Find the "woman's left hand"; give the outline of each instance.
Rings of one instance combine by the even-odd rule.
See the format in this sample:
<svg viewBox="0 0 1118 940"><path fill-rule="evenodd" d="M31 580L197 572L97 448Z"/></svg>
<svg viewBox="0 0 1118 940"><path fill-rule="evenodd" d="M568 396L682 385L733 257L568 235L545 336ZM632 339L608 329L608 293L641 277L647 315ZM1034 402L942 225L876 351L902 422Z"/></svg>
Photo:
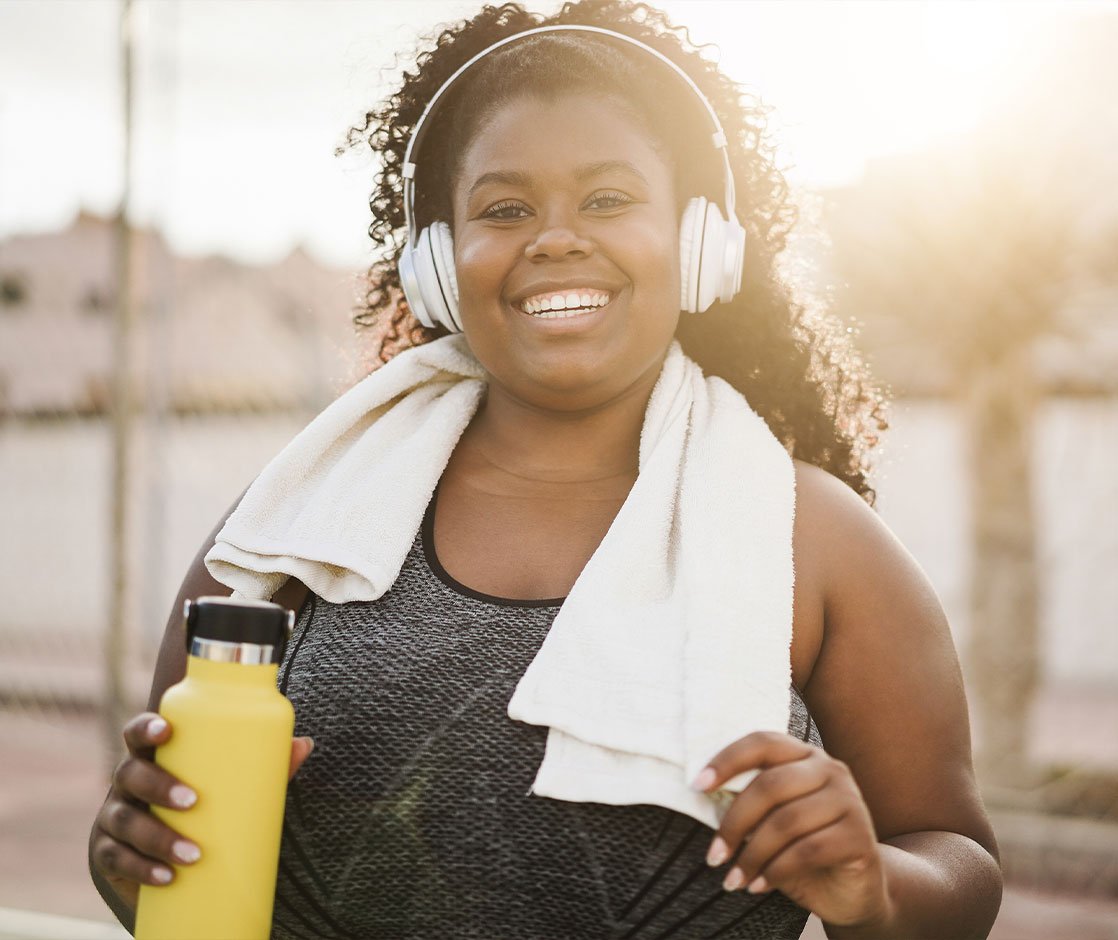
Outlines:
<svg viewBox="0 0 1118 940"><path fill-rule="evenodd" d="M708 793L744 771L759 770L757 776L734 798L724 816L708 853L708 864L719 865L730 859L745 844L724 880L727 889L745 888L757 894L776 889L832 925L886 924L891 906L872 818L849 768L817 747L785 734L757 731L725 747L694 782L695 788Z"/></svg>

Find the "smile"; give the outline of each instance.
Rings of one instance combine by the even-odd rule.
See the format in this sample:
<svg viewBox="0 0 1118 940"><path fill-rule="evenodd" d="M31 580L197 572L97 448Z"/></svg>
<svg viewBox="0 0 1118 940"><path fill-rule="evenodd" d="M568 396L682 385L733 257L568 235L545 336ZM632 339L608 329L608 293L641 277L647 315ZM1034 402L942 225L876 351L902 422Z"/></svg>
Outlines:
<svg viewBox="0 0 1118 940"><path fill-rule="evenodd" d="M607 292L589 288L577 288L565 291L540 294L527 298L520 303L520 309L525 313L541 319L560 319L584 315L604 306L610 302L612 296Z"/></svg>

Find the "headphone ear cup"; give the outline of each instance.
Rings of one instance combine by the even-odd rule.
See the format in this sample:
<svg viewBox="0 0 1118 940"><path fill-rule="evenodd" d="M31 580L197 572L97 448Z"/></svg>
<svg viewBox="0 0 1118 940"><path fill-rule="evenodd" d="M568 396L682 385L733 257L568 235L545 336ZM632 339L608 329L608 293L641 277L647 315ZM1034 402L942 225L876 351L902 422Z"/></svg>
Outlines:
<svg viewBox="0 0 1118 940"><path fill-rule="evenodd" d="M456 332L462 331L458 308L458 288L454 261L453 240L447 223L438 220L430 228L431 254L440 291L439 296L448 314L444 319L444 325L449 329Z"/></svg>
<svg viewBox="0 0 1118 940"><path fill-rule="evenodd" d="M726 223L727 234L723 262L723 269L724 275L721 296L722 302L727 302L741 290L743 274L746 237L746 231L737 219L733 219Z"/></svg>
<svg viewBox="0 0 1118 940"><path fill-rule="evenodd" d="M410 311L424 327L432 328L436 325L431 318L424 302L421 290L416 273L416 254L411 245L405 244L398 262L398 271L401 286Z"/></svg>
<svg viewBox="0 0 1118 940"><path fill-rule="evenodd" d="M696 274L697 288L695 312L705 312L722 294L725 267L724 260L726 252L727 227L717 206L707 203L702 224L701 246L698 253L698 268Z"/></svg>
<svg viewBox="0 0 1118 940"><path fill-rule="evenodd" d="M697 247L692 244L692 257L694 285L692 312L704 312L717 300L728 302L740 291L744 256L745 232L737 219L727 221L718 206L703 199L703 216L696 222L700 232Z"/></svg>
<svg viewBox="0 0 1118 940"><path fill-rule="evenodd" d="M439 292L437 288L437 278L432 257L429 228L424 228L417 237L414 255L414 264L415 278L418 284L424 308L433 326L438 327L444 325L443 314L445 312L439 298Z"/></svg>
<svg viewBox="0 0 1118 940"><path fill-rule="evenodd" d="M418 288L426 318L424 325L443 327L454 332L458 331L457 324L451 315L445 295L446 288L441 280L434 254L442 248L432 242L432 226L422 229L417 238L412 258L414 280Z"/></svg>
<svg viewBox="0 0 1118 940"><path fill-rule="evenodd" d="M700 196L689 199L681 219L679 240L680 254L680 283L681 287L680 310L687 312L697 312L698 277L702 244L702 228L706 212L707 200Z"/></svg>

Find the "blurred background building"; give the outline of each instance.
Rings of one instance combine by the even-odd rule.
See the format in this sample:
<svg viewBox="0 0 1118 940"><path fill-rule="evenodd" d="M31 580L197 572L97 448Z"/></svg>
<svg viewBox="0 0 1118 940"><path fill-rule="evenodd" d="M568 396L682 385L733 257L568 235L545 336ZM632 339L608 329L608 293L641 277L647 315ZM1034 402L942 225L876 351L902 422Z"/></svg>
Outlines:
<svg viewBox="0 0 1118 940"><path fill-rule="evenodd" d="M112 936L90 922L111 920L85 875L84 843L118 748L113 717L145 702L152 658L183 572L212 525L274 453L367 367L350 319L360 297L369 166L333 160L333 148L392 78L395 57L438 22L474 13L474 3L136 3L131 7L132 169L124 206L121 3L11 2L0 5L0 520L0 743L8 765L0 781L0 936ZM775 104L805 212L786 270L853 335L896 398L875 478L881 514L929 574L948 613L965 672L983 788L998 830L1011 891L994 937L1118 938L1118 443L1118 109L1118 7L1112 4L746 4L670 2L663 5L700 40L719 38L723 68ZM123 299L132 308L124 513L114 516L114 402L119 355L113 325ZM131 260L123 296L119 253L126 242ZM36 919L13 909L87 922ZM114 563L127 577L114 589Z"/></svg>

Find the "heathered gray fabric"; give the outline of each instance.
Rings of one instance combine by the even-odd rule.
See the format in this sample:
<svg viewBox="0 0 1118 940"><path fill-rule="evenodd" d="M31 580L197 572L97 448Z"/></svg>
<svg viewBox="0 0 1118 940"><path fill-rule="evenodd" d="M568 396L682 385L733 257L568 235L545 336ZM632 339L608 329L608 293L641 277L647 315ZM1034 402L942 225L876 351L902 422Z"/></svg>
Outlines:
<svg viewBox="0 0 1118 940"><path fill-rule="evenodd" d="M296 710L296 734L314 736L316 748L289 788L273 929L274 938L484 938L488 940L558 940L562 938L799 938L808 914L779 893L758 897L720 889L726 867L709 870L703 860L712 832L690 818L654 805L615 806L561 801L527 795L544 750L547 729L509 720L505 710L516 683L536 653L554 618L559 601L515 602L473 593L450 579L430 550L430 511L394 587L378 601L335 605L312 596L300 616L279 677ZM820 744L819 735L794 689L789 733Z"/></svg>

